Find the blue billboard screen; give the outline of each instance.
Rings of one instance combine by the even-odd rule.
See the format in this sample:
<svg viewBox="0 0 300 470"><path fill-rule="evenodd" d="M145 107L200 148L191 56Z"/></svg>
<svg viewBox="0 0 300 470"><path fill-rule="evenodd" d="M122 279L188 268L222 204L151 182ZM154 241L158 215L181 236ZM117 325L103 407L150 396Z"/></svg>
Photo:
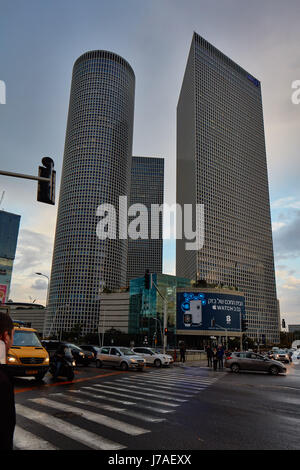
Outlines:
<svg viewBox="0 0 300 470"><path fill-rule="evenodd" d="M216 331L222 329L230 331L241 331L241 319L245 313L245 301L243 295L234 295L218 293L205 292L201 293L197 292L184 292L182 293L177 293L177 330L209 330Z"/></svg>

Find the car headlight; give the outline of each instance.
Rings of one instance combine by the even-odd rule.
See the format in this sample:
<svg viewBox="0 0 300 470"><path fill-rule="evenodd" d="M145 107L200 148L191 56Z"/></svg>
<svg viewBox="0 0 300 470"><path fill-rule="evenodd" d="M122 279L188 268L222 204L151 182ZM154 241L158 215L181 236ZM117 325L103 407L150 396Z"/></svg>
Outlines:
<svg viewBox="0 0 300 470"><path fill-rule="evenodd" d="M138 362L134 359L131 359L129 360L133 363L134 363Z"/></svg>
<svg viewBox="0 0 300 470"><path fill-rule="evenodd" d="M47 363L49 363L49 357L46 357L44 362Z"/></svg>
<svg viewBox="0 0 300 470"><path fill-rule="evenodd" d="M11 355L8 355L7 358L7 360L9 363L13 363L17 362L17 358Z"/></svg>
<svg viewBox="0 0 300 470"><path fill-rule="evenodd" d="M84 353L83 352L79 352L79 353L80 356L84 356Z"/></svg>
<svg viewBox="0 0 300 470"><path fill-rule="evenodd" d="M74 366L76 366L76 362L74 361L72 361L72 366L76 367Z"/></svg>

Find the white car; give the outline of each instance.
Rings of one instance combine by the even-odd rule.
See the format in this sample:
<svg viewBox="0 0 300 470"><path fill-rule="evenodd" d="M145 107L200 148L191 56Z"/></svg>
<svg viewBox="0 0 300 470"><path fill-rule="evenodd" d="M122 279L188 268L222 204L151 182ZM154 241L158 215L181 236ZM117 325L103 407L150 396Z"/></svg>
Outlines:
<svg viewBox="0 0 300 470"><path fill-rule="evenodd" d="M169 355L159 353L154 350L150 348L144 347L135 347L131 349L137 354L142 356L145 360L147 365L154 365L155 367L168 366L174 362L173 357Z"/></svg>

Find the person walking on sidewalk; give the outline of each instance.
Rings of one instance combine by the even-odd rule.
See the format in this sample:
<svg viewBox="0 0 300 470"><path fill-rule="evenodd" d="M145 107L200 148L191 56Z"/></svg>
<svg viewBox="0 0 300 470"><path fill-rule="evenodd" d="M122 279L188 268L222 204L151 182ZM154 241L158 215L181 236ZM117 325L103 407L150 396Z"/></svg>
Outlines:
<svg viewBox="0 0 300 470"><path fill-rule="evenodd" d="M209 344L206 348L207 360L207 365L208 367L212 367L213 363L212 359L213 357L213 352Z"/></svg>
<svg viewBox="0 0 300 470"><path fill-rule="evenodd" d="M0 450L13 450L13 437L16 421L16 417L14 393L14 389L12 381L8 373L6 362L6 356L13 343L13 339L14 329L13 322L8 313L0 312L0 340L2 348L4 351L4 359L1 360L0 369Z"/></svg>

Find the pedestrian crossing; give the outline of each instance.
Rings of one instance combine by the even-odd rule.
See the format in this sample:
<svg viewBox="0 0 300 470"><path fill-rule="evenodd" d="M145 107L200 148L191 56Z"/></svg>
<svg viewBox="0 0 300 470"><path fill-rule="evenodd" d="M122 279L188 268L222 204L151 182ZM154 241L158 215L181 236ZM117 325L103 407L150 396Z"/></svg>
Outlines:
<svg viewBox="0 0 300 470"><path fill-rule="evenodd" d="M134 440L153 431L160 424L167 423L169 417L195 396L215 383L222 375L207 377L202 376L195 372L175 368L164 370L154 370L142 375L134 374L123 374L111 380L105 379L95 382L81 383L79 389L73 384L62 391L45 394L35 398L29 398L26 402L16 403L17 423L14 436L14 448L21 450L56 450L75 449L118 450L129 448L134 448Z"/></svg>

